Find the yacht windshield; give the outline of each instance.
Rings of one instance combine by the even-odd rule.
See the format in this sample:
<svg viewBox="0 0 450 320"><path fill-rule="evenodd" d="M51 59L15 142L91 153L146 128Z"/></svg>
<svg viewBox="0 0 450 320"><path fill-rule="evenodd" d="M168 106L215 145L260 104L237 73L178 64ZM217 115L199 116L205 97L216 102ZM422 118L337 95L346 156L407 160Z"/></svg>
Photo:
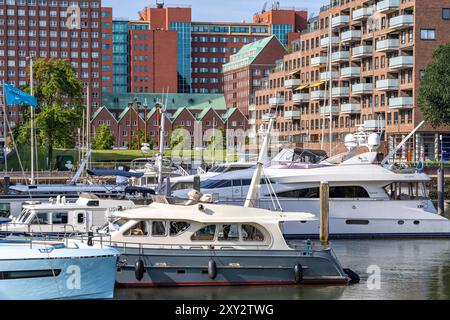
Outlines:
<svg viewBox="0 0 450 320"><path fill-rule="evenodd" d="M28 218L29 218L32 213L33 212L29 209L24 209L20 215L17 220L19 224L20 223L25 223Z"/></svg>
<svg viewBox="0 0 450 320"><path fill-rule="evenodd" d="M217 166L213 166L208 172L213 172L220 173L225 172L223 171L227 168L225 166L221 166L215 165Z"/></svg>

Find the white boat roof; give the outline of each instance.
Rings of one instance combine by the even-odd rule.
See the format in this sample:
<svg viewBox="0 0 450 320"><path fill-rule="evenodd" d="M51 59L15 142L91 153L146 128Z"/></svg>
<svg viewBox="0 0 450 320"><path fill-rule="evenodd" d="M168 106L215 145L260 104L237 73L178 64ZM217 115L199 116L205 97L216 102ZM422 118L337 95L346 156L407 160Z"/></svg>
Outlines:
<svg viewBox="0 0 450 320"><path fill-rule="evenodd" d="M89 192L102 191L119 190L123 190L124 188L120 186L112 185L76 185L54 184L47 185L43 184L29 187L31 186L25 185L18 185L10 186L9 189L19 192L24 193L29 193L27 192L33 193L40 192L38 193L53 192L57 192L61 193L68 192Z"/></svg>
<svg viewBox="0 0 450 320"><path fill-rule="evenodd" d="M105 246L97 245L89 246L85 243L75 240L68 240L67 245L63 242L53 241L33 241L31 246L29 240L15 240L7 239L5 240L0 240L0 261L5 260L34 259L74 258L107 256L114 255L118 255L118 253L115 249Z"/></svg>
<svg viewBox="0 0 450 320"><path fill-rule="evenodd" d="M294 169L264 168L264 174L274 182L281 183L296 183L319 182L323 181L334 182L392 182L421 181L426 182L430 180L429 176L423 173L396 173L379 165L369 164L363 164L359 165L346 165L326 166L314 168L292 168ZM235 171L224 173L213 177L210 179L217 180L251 179L255 169L246 169L244 170Z"/></svg>
<svg viewBox="0 0 450 320"><path fill-rule="evenodd" d="M277 212L264 209L237 206L214 204L205 203L189 205L178 205L154 202L148 206L115 212L113 216L133 220L161 220L194 221L201 223L247 223L272 222L276 223L286 221L314 221L318 219L312 214L303 212ZM199 209L200 204L204 209L202 210Z"/></svg>

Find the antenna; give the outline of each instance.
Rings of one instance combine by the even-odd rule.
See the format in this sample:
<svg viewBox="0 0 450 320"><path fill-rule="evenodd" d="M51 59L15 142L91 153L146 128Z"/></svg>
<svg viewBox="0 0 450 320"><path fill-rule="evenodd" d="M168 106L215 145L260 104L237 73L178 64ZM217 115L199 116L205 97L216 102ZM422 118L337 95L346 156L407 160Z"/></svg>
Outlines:
<svg viewBox="0 0 450 320"><path fill-rule="evenodd" d="M156 4L157 8L163 8L164 6L164 0L156 0Z"/></svg>
<svg viewBox="0 0 450 320"><path fill-rule="evenodd" d="M264 4L262 9L261 12L262 13L266 12L267 4L267 0Z"/></svg>

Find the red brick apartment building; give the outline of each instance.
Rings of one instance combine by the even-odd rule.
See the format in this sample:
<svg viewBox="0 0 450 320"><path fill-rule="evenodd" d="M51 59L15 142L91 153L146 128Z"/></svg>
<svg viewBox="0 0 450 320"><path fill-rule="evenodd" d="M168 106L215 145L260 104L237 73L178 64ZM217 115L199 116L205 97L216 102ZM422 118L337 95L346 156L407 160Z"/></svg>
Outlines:
<svg viewBox="0 0 450 320"><path fill-rule="evenodd" d="M29 58L50 58L67 59L73 65L78 77L83 81L84 93L84 98L90 85L92 111L101 105L102 70L101 65L102 44L101 37L101 0L92 0L88 1L76 0L67 1L61 0L0 0L0 80L8 82L18 87L28 84ZM17 108L10 108L8 112L10 122L13 127L23 121ZM72 14L73 10L68 10L73 3L79 7L79 24ZM1 111L2 119L0 123L0 139L3 139L3 111Z"/></svg>
<svg viewBox="0 0 450 320"><path fill-rule="evenodd" d="M238 22L234 23L216 22L192 22L192 10L190 6L165 6L159 3L156 7L145 7L139 14L139 21L148 23L148 29L166 32L160 35L160 41L156 41L154 45L148 47L142 54L150 56L152 52L160 52L162 57L173 56L173 46L167 46L165 42L172 42L171 31L177 34L176 58L177 62L177 88L169 92L188 93L209 93L214 94L223 93L222 65L228 62L230 57L247 44L275 34L286 47L291 33L305 29L307 25L307 11L293 8L284 9L278 6L274 6L266 12L256 14L252 22ZM130 92L140 92L141 82L138 86L129 83ZM129 82L133 80L136 76L133 68L129 68ZM158 66L159 61L155 61L155 68L163 69L170 64L163 61L164 66ZM104 92L114 92L111 87L107 87ZM158 85L158 76L155 81L157 87L164 87L164 85ZM130 22L130 29L132 29L131 25L135 25L139 22ZM158 92L158 90L151 90L148 84L149 92ZM128 47L132 48L132 36ZM166 75L170 74L174 70L167 70ZM140 83L140 75L138 77Z"/></svg>
<svg viewBox="0 0 450 320"><path fill-rule="evenodd" d="M424 119L417 104L417 94L422 74L435 48L450 41L450 0L415 1L411 0L334 0L332 6L324 6L319 15L309 21L309 28L292 43L292 52L279 61L273 73L266 79L264 88L256 92L255 104L251 106L250 123L260 124L269 111L278 106L276 126L285 142L311 148L323 148L328 151L329 126L332 126L332 148L342 143L345 135L357 131L361 125L366 129L381 132L386 147L393 148ZM410 160L425 159L434 159L438 153L438 134L443 132L444 142L450 141L449 130L444 128L436 130L424 125L398 153L399 157Z"/></svg>
<svg viewBox="0 0 450 320"><path fill-rule="evenodd" d="M285 48L279 41L276 36L271 36L252 43L248 44L241 48L237 54L230 57L230 62L223 66L224 86L225 97L227 106L240 109L244 114L248 114L248 106L254 103L254 92L261 88L263 78L267 77L275 66L275 61L281 59L286 52Z"/></svg>
<svg viewBox="0 0 450 320"><path fill-rule="evenodd" d="M139 129L144 131L148 137L148 141L152 140L157 147L159 143L160 125L160 114L155 107L155 103L161 99L166 102L167 109L165 123L164 141L167 147L170 140L171 131L182 127L188 131L193 140L197 129L202 136L208 129L221 130L231 130L243 132L248 129L247 119L238 108L227 108L222 94L168 94L166 98L158 94L142 94L104 94L104 99L108 107L101 107L94 114L91 121L93 135L105 123L115 138L115 146L129 146L130 138L135 136ZM135 103L129 101L136 99Z"/></svg>

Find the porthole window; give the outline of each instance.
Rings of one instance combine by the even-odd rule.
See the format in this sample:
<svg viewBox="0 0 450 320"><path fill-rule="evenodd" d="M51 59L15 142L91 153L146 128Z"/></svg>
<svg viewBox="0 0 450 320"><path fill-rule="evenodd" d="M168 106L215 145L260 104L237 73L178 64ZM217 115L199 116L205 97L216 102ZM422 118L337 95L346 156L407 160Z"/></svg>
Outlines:
<svg viewBox="0 0 450 320"><path fill-rule="evenodd" d="M419 225L420 223L420 221L416 220L412 223L414 223L414 225Z"/></svg>
<svg viewBox="0 0 450 320"><path fill-rule="evenodd" d="M404 223L404 221L403 220L399 220L398 223L399 225L403 225Z"/></svg>

